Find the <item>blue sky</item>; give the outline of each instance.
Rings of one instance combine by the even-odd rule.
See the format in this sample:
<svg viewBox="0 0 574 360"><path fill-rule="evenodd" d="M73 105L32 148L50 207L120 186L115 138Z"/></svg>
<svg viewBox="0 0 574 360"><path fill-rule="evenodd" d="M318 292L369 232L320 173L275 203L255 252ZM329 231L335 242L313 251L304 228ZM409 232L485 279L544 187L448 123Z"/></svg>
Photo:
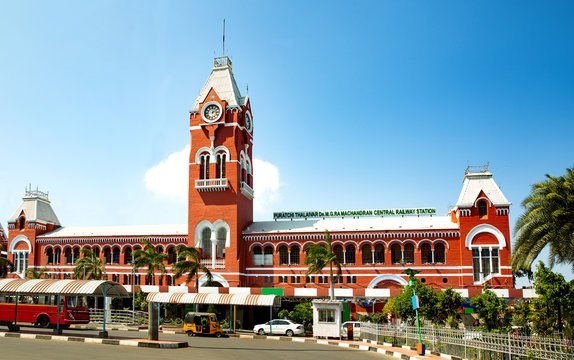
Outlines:
<svg viewBox="0 0 574 360"><path fill-rule="evenodd" d="M212 57L221 55L222 19L226 19L226 54L232 58L236 80L244 93L249 86L255 125L254 157L259 160L260 169L255 191L260 195L256 220L271 219L273 211L413 207L435 207L443 215L457 200L466 166L489 163L495 179L513 205L510 216L513 226L532 183L543 180L545 173L560 175L574 164L574 46L573 3L569 1L357 1L244 1L238 2L142 1L1 1L0 6L0 150L2 165L0 172L0 217L3 227L29 184L50 192L51 203L64 226L181 223L186 221L185 187L186 180L173 169L186 158L185 148L189 141L188 112L211 69ZM170 173L171 180L162 180L157 173ZM572 269L563 269L569 279Z"/></svg>

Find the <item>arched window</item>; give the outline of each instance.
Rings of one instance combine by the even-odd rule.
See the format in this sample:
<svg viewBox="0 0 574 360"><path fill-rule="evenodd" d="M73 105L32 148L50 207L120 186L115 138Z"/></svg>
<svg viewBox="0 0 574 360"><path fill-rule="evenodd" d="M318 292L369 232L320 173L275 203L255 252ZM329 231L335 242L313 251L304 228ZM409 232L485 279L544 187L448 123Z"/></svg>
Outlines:
<svg viewBox="0 0 574 360"><path fill-rule="evenodd" d="M333 252L336 256L338 262L342 264L344 263L344 260L343 249L341 245L335 245L333 249Z"/></svg>
<svg viewBox="0 0 574 360"><path fill-rule="evenodd" d="M211 238L211 229L207 227L202 230L201 235L201 240L202 258L211 258L212 251Z"/></svg>
<svg viewBox="0 0 574 360"><path fill-rule="evenodd" d="M253 264L256 265L264 265L264 260L262 252L262 248L259 246L255 246L253 249Z"/></svg>
<svg viewBox="0 0 574 360"><path fill-rule="evenodd" d="M224 258L226 241L227 235L227 229L222 227L217 230L216 236L217 240L216 243L216 254L217 258Z"/></svg>
<svg viewBox="0 0 574 360"><path fill-rule="evenodd" d="M391 247L391 258L392 264L398 264L402 262L402 253L401 246L398 244L393 244Z"/></svg>
<svg viewBox="0 0 574 360"><path fill-rule="evenodd" d="M499 249L496 247L489 247L491 246L481 247L480 246L472 249L473 263L473 273L475 282L481 282L486 280L490 276L494 274L498 274L500 272L499 253Z"/></svg>
<svg viewBox="0 0 574 360"><path fill-rule="evenodd" d="M295 245L296 246L292 246L290 250L290 264L299 264L300 262L300 250L299 246Z"/></svg>
<svg viewBox="0 0 574 360"><path fill-rule="evenodd" d="M383 264L385 261L385 256L384 251L385 253L384 247L382 244L378 244L375 246L374 259L375 263L379 264Z"/></svg>
<svg viewBox="0 0 574 360"><path fill-rule="evenodd" d="M209 166L210 158L209 154L203 154L201 155L200 156L200 171L199 178L202 179L209 179Z"/></svg>
<svg viewBox="0 0 574 360"><path fill-rule="evenodd" d="M172 247L169 247L167 252L168 256L168 264L172 264L176 262L177 262L177 256L176 251L174 246L170 246Z"/></svg>
<svg viewBox="0 0 574 360"><path fill-rule="evenodd" d="M354 245L347 245L345 251L345 263L348 264L355 264L356 260L355 247Z"/></svg>
<svg viewBox="0 0 574 360"><path fill-rule="evenodd" d="M18 221L18 228L19 230L23 230L25 226L25 221L26 221L24 216L21 216Z"/></svg>
<svg viewBox="0 0 574 360"><path fill-rule="evenodd" d="M217 163L216 172L216 178L221 179L226 177L226 154L224 153L218 153L216 156L216 165Z"/></svg>
<svg viewBox="0 0 574 360"><path fill-rule="evenodd" d="M66 248L64 254L65 260L65 264L72 264L73 262L73 254L71 249L70 248Z"/></svg>
<svg viewBox="0 0 574 360"><path fill-rule="evenodd" d="M119 264L120 262L120 248L118 247L114 247L112 254L112 263L115 264Z"/></svg>
<svg viewBox="0 0 574 360"><path fill-rule="evenodd" d="M487 202L484 200L480 200L478 203L478 207L479 217L481 217L482 218L487 216Z"/></svg>
<svg viewBox="0 0 574 360"><path fill-rule="evenodd" d="M93 247L93 252L95 257L98 258L100 257L100 249L99 247L95 247L94 249Z"/></svg>
<svg viewBox="0 0 574 360"><path fill-rule="evenodd" d="M22 275L23 277L26 273L28 268L29 254L30 252L27 250L19 250L13 252L14 259L13 261L14 267L14 271Z"/></svg>
<svg viewBox="0 0 574 360"><path fill-rule="evenodd" d="M247 156L245 156L242 152L240 162L240 182L243 182L250 186L252 186L252 171L251 164Z"/></svg>
<svg viewBox="0 0 574 360"><path fill-rule="evenodd" d="M430 244L426 243L425 243L421 245L421 260L422 264L429 264L433 262L432 257L432 253Z"/></svg>
<svg viewBox="0 0 574 360"><path fill-rule="evenodd" d="M104 257L104 263L107 264L111 264L111 250L108 246L107 248L105 248L103 253Z"/></svg>
<svg viewBox="0 0 574 360"><path fill-rule="evenodd" d="M273 265L273 247L271 246L266 246L264 249L264 265Z"/></svg>
<svg viewBox="0 0 574 360"><path fill-rule="evenodd" d="M364 245L363 245L361 249L362 255L362 264L372 264L373 262L372 252L371 245L366 244Z"/></svg>
<svg viewBox="0 0 574 360"><path fill-rule="evenodd" d="M439 243L435 245L434 250L434 262L444 264L445 262L445 245L441 243Z"/></svg>
<svg viewBox="0 0 574 360"><path fill-rule="evenodd" d="M60 264L61 260L61 250L60 248L56 248L54 252L54 264Z"/></svg>
<svg viewBox="0 0 574 360"><path fill-rule="evenodd" d="M47 250L46 248L46 264L53 264L54 260L54 253L52 248L48 248Z"/></svg>
<svg viewBox="0 0 574 360"><path fill-rule="evenodd" d="M278 250L279 254L279 264L281 265L285 265L289 263L289 255L288 251L287 246L283 245L281 246L280 246Z"/></svg>
<svg viewBox="0 0 574 360"><path fill-rule="evenodd" d="M404 263L409 264L415 263L414 262L414 245L412 244L406 244L404 247Z"/></svg>
<svg viewBox="0 0 574 360"><path fill-rule="evenodd" d="M132 250L130 247L126 247L124 251L124 264L131 264L132 260Z"/></svg>

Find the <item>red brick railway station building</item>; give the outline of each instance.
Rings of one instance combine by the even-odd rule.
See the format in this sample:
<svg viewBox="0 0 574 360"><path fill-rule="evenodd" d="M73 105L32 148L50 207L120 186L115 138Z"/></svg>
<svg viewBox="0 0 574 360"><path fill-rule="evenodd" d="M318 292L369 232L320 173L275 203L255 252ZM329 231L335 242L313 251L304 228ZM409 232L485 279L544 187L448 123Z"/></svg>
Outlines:
<svg viewBox="0 0 574 360"><path fill-rule="evenodd" d="M108 279L122 283L130 290L135 283L146 291L193 292L192 283L188 287L170 273L176 259L175 246L184 244L201 249L204 264L210 268L218 287L202 287L201 292L240 293L272 293L288 298L310 298L327 296L329 287L328 271L313 275L306 275L305 250L309 245L324 241L324 230L331 231L333 248L343 266L343 276L336 279L335 296L344 299L383 299L396 295L407 282L406 268L420 271L416 278L438 289L454 288L467 298L479 294L487 281L501 298L529 296L514 288L510 260L509 203L487 168L466 171L458 200L448 214L439 216L434 209L390 209L343 211L320 211L293 213L277 213L272 221L253 222L253 174L254 118L249 97L241 95L234 78L231 61L226 57L214 59L213 69L194 104L189 119L191 142L189 161L188 224L100 227L84 227L62 226L46 194L37 190L27 189L22 202L8 220L7 235L0 226L0 239L5 240L4 249L15 266L15 273L23 277L29 268L45 269L51 278L69 279L82 248L89 247L103 260ZM166 265L168 273L159 286L151 286L142 269L132 273L132 252L141 246L144 239L150 240L158 250L170 255ZM156 285L160 280L160 274L156 274Z"/></svg>

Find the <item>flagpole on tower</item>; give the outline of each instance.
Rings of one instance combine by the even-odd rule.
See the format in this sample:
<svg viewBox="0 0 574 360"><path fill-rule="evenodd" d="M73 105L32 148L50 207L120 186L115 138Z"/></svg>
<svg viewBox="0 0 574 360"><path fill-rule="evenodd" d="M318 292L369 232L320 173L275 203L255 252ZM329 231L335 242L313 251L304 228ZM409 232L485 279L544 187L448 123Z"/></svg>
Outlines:
<svg viewBox="0 0 574 360"><path fill-rule="evenodd" d="M225 55L225 18L223 21L223 35L222 48L223 46L222 53L222 57L226 56Z"/></svg>

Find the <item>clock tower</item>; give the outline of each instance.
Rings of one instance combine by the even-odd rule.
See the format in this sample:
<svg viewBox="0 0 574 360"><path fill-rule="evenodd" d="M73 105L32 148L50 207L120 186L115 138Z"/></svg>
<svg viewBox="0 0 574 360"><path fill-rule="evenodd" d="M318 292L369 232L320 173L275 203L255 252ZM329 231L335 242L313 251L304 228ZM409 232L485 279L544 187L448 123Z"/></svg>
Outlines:
<svg viewBox="0 0 574 360"><path fill-rule="evenodd" d="M207 266L213 274L213 281L225 287L243 286L240 274L244 272L245 265L244 252L240 251L242 234L242 230L253 222L253 171L252 158L253 136L253 120L249 98L241 95L232 71L232 61L227 57L214 58L212 72L199 94L190 113L190 125L191 147L189 162L188 229L188 245L200 249L202 256L202 264ZM200 286L205 282L205 278L200 278Z"/></svg>

